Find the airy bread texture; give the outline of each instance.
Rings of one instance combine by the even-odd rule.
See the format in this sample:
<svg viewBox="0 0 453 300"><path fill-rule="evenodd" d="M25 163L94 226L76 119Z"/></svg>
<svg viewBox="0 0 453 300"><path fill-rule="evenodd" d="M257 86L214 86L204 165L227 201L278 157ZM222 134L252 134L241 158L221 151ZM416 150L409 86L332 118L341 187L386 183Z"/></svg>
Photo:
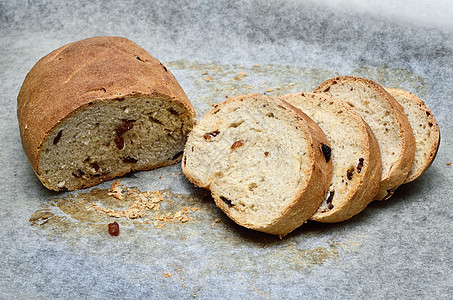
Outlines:
<svg viewBox="0 0 453 300"><path fill-rule="evenodd" d="M156 59L139 46L127 39L119 37L95 37L72 43L58 49L39 60L26 77L17 99L18 103L17 111L20 131L23 147L35 172L43 184L51 190L72 190L91 186L134 170L144 170L172 164L180 160L187 137L195 122L195 112L189 100L173 75Z"/></svg>
<svg viewBox="0 0 453 300"><path fill-rule="evenodd" d="M281 236L288 234L305 222L317 209L324 198L329 187L332 174L332 161L330 157L330 144L320 128L302 112L279 99L257 94L253 94L228 99L215 107L199 121L190 134L185 148L182 166L185 176L196 185L210 190L217 206L238 224L251 229Z"/></svg>
<svg viewBox="0 0 453 300"><path fill-rule="evenodd" d="M370 80L362 78L350 76L341 76L324 81L319 87L315 89L315 93L324 93L339 98L355 109L369 125L373 131L379 143L381 152L382 162L382 177L379 191L376 197L377 200L387 199L392 195L396 188L404 182L413 164L415 155L415 138L410 124L405 114L402 106L382 87L376 83Z"/></svg>
<svg viewBox="0 0 453 300"><path fill-rule="evenodd" d="M302 92L283 96L281 98L304 112L319 125L326 135L331 144L332 149L333 175L328 193L316 212L310 219L321 222L330 223L344 221L361 212L374 198L379 190L382 171L382 164L379 146L373 133L367 124L354 109L341 100L322 94Z"/></svg>
<svg viewBox="0 0 453 300"><path fill-rule="evenodd" d="M413 181L418 178L427 170L434 160L438 150L440 139L440 131L436 120L433 114L426 104L419 98L415 95L405 90L394 88L385 88L403 107L406 115L412 127L415 138L416 147L414 163L404 183L407 183Z"/></svg>

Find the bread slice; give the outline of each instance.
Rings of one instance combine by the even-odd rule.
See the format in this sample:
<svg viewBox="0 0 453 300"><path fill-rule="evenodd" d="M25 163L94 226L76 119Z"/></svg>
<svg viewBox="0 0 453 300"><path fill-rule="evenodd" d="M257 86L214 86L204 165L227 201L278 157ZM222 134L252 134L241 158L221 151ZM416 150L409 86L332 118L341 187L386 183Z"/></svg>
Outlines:
<svg viewBox="0 0 453 300"><path fill-rule="evenodd" d="M382 177L380 185L380 189L375 199L379 200L387 199L393 194L394 190L404 182L413 164L415 153L415 138L408 120L401 105L382 87L376 83L370 80L362 78L350 76L341 76L324 81L314 92L327 94L339 98L355 109L369 125L373 131L379 143L381 152L382 162Z"/></svg>
<svg viewBox="0 0 453 300"><path fill-rule="evenodd" d="M416 147L414 163L404 183L407 183L413 181L418 178L427 170L434 160L438 150L440 139L440 131L436 120L433 114L426 104L419 98L415 95L405 90L394 88L385 88L403 107L406 115L412 127L415 138Z"/></svg>
<svg viewBox="0 0 453 300"><path fill-rule="evenodd" d="M368 125L357 112L341 100L322 94L302 92L283 96L281 98L304 112L319 125L326 135L331 144L333 167L333 176L328 193L316 212L310 219L320 222L332 223L346 220L362 211L374 198L379 190L382 171L382 164L379 146L377 140Z"/></svg>
<svg viewBox="0 0 453 300"><path fill-rule="evenodd" d="M228 99L224 102L217 105L201 119L190 134L185 149L182 164L182 168L188 179L196 185L210 190L217 206L239 225L259 231L282 236L287 234L303 224L317 209L324 198L329 187L332 174L332 163L329 142L320 128L302 112L279 99L257 94L252 94Z"/></svg>
<svg viewBox="0 0 453 300"><path fill-rule="evenodd" d="M91 186L134 170L150 169L175 163L181 159L186 139L196 120L194 110L188 98L172 74L156 59L139 46L127 39L119 37L95 37L72 43L58 49L39 60L25 78L17 99L18 103L17 111L20 131L23 147L35 172L44 185L51 190L72 190Z"/></svg>

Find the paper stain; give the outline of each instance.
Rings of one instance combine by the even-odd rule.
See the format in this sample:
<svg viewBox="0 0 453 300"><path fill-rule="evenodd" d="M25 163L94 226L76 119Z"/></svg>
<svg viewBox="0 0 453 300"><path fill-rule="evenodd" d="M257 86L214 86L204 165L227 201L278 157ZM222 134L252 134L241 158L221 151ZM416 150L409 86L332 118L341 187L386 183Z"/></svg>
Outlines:
<svg viewBox="0 0 453 300"><path fill-rule="evenodd" d="M368 78L375 81L381 85L388 87L405 88L423 98L430 94L424 79L405 69L390 68L385 64L373 67L369 66L359 66L346 74L342 74L330 70L289 65L273 64L252 65L240 64L229 64L203 63L186 60L178 60L165 63L168 68L181 76L184 81L191 85L188 95L197 110L197 115L200 117L207 113L212 107L230 97L253 93L258 93L273 96L280 96L291 93L295 93L304 91L311 92L321 83L330 78L342 75L350 75Z"/></svg>
<svg viewBox="0 0 453 300"><path fill-rule="evenodd" d="M29 222L36 232L67 243L77 248L81 248L80 239L85 239L93 253L105 251L105 247L94 241L100 241L109 239L108 224L116 220L120 225L120 235L123 243L133 243L138 252L145 251L156 253L167 250L155 243L156 237L171 240L176 240L180 243L196 239L198 243L207 249L211 247L222 249L226 252L213 251L206 259L212 261L205 266L210 268L214 265L221 269L230 270L240 267L245 268L250 267L252 271L257 266L267 267L272 269L291 270L310 269L341 258L341 254L355 249L353 243L342 241L331 241L323 242L325 238L322 233L304 233L302 227L300 232L282 240L277 237L242 228L226 217L215 205L208 193L195 195L177 194L169 190L157 191L161 198L158 208L147 209L138 217L131 218L110 216L104 212L93 210L93 204L108 211L123 211L136 202L138 195L155 192L142 191L137 188L124 187L122 191L122 200L112 195L111 190L94 188L87 192L74 193L58 198L52 199L45 203L30 217ZM244 252L245 255L239 255L233 261L226 259L228 252ZM187 209L188 221L184 222L175 216ZM314 247L307 240L322 242ZM181 278L180 267L175 273ZM167 272L166 278L170 278L170 272ZM157 251L151 247L160 247ZM276 266L275 261L281 262Z"/></svg>
<svg viewBox="0 0 453 300"><path fill-rule="evenodd" d="M136 227L142 229L161 229L167 225L174 224L183 226L188 223L193 222L197 219L198 205L205 205L206 201L200 200L200 196L173 193L169 190L156 191L161 199L154 201L155 192L142 192L137 188L126 187L122 193L122 199L117 198L109 189L94 188L86 193L73 194L63 197L53 199L45 203L30 217L29 221L31 226L48 234L66 233L71 232L73 238L92 233L108 233L108 223L115 221L120 223L120 233L122 227ZM138 194L143 198L148 194L153 196L149 202L154 202L152 206L143 206L137 214L129 214L123 217L118 216L118 212L128 211L137 207ZM143 199L139 202L143 204Z"/></svg>

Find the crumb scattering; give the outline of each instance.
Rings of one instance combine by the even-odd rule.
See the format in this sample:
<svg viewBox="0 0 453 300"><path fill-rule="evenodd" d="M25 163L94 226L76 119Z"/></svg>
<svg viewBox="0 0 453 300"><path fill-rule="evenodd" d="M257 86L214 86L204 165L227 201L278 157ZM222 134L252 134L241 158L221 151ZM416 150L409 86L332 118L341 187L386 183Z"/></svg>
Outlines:
<svg viewBox="0 0 453 300"><path fill-rule="evenodd" d="M152 224L154 227L159 229L163 227L165 223L176 223L174 222L186 223L195 219L188 214L196 212L200 209L196 207L189 207L185 206L180 210L173 212L160 213L161 204L164 200L164 196L160 190L142 192L137 189L132 189L123 185L120 180L116 180L111 186L109 190L108 195L124 202L125 195L128 195L128 199L133 200L128 203L126 208L121 210L99 206L96 202L92 202L90 206L86 207L87 210L101 213L114 218L141 219L139 223L146 224Z"/></svg>

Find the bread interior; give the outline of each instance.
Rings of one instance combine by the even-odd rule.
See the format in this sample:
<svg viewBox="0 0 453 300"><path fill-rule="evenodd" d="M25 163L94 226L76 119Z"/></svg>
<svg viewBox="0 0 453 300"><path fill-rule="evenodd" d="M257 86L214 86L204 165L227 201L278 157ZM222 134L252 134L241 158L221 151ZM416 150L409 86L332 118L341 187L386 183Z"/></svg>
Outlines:
<svg viewBox="0 0 453 300"><path fill-rule="evenodd" d="M55 127L44 142L39 153L38 173L46 184L61 189L74 189L93 181L101 182L103 178L112 178L134 170L149 169L177 162L181 157L188 133L193 125L193 117L181 103L158 97L144 96L131 96L112 100L97 101L77 110L68 116Z"/></svg>

